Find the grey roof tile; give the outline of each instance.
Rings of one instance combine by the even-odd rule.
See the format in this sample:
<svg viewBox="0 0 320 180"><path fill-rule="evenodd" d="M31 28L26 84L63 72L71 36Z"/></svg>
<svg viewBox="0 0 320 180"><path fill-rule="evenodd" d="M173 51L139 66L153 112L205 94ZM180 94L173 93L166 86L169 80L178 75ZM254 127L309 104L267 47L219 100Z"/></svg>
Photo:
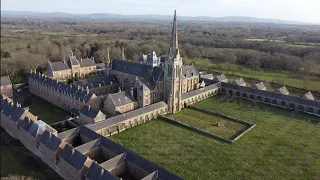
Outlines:
<svg viewBox="0 0 320 180"><path fill-rule="evenodd" d="M1 86L7 85L11 85L12 84L9 76L2 76L0 80Z"/></svg>
<svg viewBox="0 0 320 180"><path fill-rule="evenodd" d="M80 62L80 66L83 67L96 66L96 64L94 60L95 59L89 58L85 58L87 59L80 59L79 64Z"/></svg>
<svg viewBox="0 0 320 180"><path fill-rule="evenodd" d="M92 108L87 105L83 106L80 110L80 113L84 115L93 119L96 118L99 113L100 112L102 111L98 110Z"/></svg>
<svg viewBox="0 0 320 180"><path fill-rule="evenodd" d="M217 84L212 84L203 88L202 88L192 91L186 93L181 95L182 100L195 96L203 92L210 91L208 90L214 89L219 87L218 84L220 83L215 83Z"/></svg>
<svg viewBox="0 0 320 180"><path fill-rule="evenodd" d="M107 98L110 98L116 107L121 106L126 104L135 102L136 100L131 96L130 91L130 90L128 91L123 91L116 93L110 94L109 93Z"/></svg>
<svg viewBox="0 0 320 180"><path fill-rule="evenodd" d="M111 75L107 76L103 76L90 79L86 79L73 82L73 85L77 87L79 86L85 88L88 86L89 89L101 86L104 86L112 84L117 84L118 82L118 80L115 75Z"/></svg>
<svg viewBox="0 0 320 180"><path fill-rule="evenodd" d="M58 62L51 62L50 65L53 71L58 71L70 69L66 63L62 61Z"/></svg>
<svg viewBox="0 0 320 180"><path fill-rule="evenodd" d="M181 77L182 79L187 78L188 78L192 77L197 76L199 75L197 69L192 65L186 65L182 66L182 72Z"/></svg>

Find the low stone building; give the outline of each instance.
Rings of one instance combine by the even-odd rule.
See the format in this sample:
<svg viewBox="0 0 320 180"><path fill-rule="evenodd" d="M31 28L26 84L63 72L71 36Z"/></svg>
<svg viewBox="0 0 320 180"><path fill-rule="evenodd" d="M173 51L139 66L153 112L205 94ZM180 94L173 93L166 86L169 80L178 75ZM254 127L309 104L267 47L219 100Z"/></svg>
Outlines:
<svg viewBox="0 0 320 180"><path fill-rule="evenodd" d="M291 109L315 115L320 116L320 102L303 98L301 97L291 96L284 94L275 92L271 92L247 87L239 86L231 84L225 83L221 83L221 88L220 92L223 94L227 94L233 96L242 98L256 101L284 108Z"/></svg>
<svg viewBox="0 0 320 180"><path fill-rule="evenodd" d="M114 115L131 111L138 108L138 102L134 97L133 90L128 90L130 91L121 91L117 93L112 94L108 94L107 97L104 102L104 112L108 113L109 114Z"/></svg>
<svg viewBox="0 0 320 180"><path fill-rule="evenodd" d="M82 88L71 86L73 85L68 85L53 79L37 73L31 73L28 79L30 92L35 95L42 98L55 105L70 112L73 108L77 109L81 109L85 105L89 105L95 109L100 109L100 105L101 101L94 93L90 93L88 89L84 90Z"/></svg>
<svg viewBox="0 0 320 180"><path fill-rule="evenodd" d="M276 93L287 95L289 95L289 92L285 86L282 87L276 90Z"/></svg>
<svg viewBox="0 0 320 180"><path fill-rule="evenodd" d="M220 75L216 76L215 76L213 80L217 82L221 82L228 83L228 81L227 77L223 74Z"/></svg>
<svg viewBox="0 0 320 180"><path fill-rule="evenodd" d="M238 78L240 79L237 79L232 83L239 86L246 86L246 83L244 79L242 78Z"/></svg>
<svg viewBox="0 0 320 180"><path fill-rule="evenodd" d="M11 81L9 76L2 76L0 80L0 84L1 88L0 95L2 95L8 97L12 97L13 95L13 89Z"/></svg>
<svg viewBox="0 0 320 180"><path fill-rule="evenodd" d="M97 70L97 66L94 60L94 57L82 59L83 58L77 59L75 56L74 57L72 51L67 61L53 62L48 61L48 65L47 70L49 77L53 78L54 79L62 79L77 78L81 78L85 77L89 75L96 75ZM100 68L99 73L101 75L100 71L104 72Z"/></svg>
<svg viewBox="0 0 320 180"><path fill-rule="evenodd" d="M310 91L306 93L303 97L304 98L310 100L315 100L315 99L312 93Z"/></svg>
<svg viewBox="0 0 320 180"><path fill-rule="evenodd" d="M79 114L79 124L83 125L91 123L93 123L104 120L106 119L106 115L101 112L100 110L93 109L89 106L91 105L85 105L84 107L80 109Z"/></svg>
<svg viewBox="0 0 320 180"><path fill-rule="evenodd" d="M266 91L267 88L266 87L263 82L258 82L260 83L255 84L252 88Z"/></svg>

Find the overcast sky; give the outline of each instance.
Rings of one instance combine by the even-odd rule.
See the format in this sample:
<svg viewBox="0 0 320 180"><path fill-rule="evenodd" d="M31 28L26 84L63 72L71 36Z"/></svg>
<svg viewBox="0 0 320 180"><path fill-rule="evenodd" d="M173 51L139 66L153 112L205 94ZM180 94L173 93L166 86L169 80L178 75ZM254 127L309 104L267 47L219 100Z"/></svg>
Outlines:
<svg viewBox="0 0 320 180"><path fill-rule="evenodd" d="M174 9L177 9L177 14L181 16L209 16L213 17L232 16L244 16L290 20L315 23L320 23L320 0L1 0L1 10L33 11L42 12L54 12L81 13L113 13L129 15L144 14L154 14L169 15L173 14Z"/></svg>

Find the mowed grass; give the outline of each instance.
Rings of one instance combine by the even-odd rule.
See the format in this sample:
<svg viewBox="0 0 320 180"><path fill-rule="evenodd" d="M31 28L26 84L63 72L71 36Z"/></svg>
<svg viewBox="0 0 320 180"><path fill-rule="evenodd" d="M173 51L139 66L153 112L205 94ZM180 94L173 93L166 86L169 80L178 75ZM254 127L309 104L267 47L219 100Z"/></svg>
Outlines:
<svg viewBox="0 0 320 180"><path fill-rule="evenodd" d="M221 69L218 66L219 64L214 63L207 59L184 59L184 63L189 63L194 62L195 66L199 69L206 70L218 71L225 74L230 74L235 75L241 77L255 79L263 81L273 82L274 83L281 84L297 88L305 89L311 91L316 91L320 94L320 77L314 76L305 76L297 74L292 74L288 72L284 71L262 70L251 70L240 65L236 65L235 64L236 68L234 72L228 68L226 64L220 64Z"/></svg>
<svg viewBox="0 0 320 180"><path fill-rule="evenodd" d="M250 127L243 124L242 124L226 119L205 113L195 110L187 108L183 109L178 113L169 116L169 117L184 123L191 125L209 132L229 139L233 139L235 137L240 133ZM219 127L215 125L219 122L220 123L220 127Z"/></svg>
<svg viewBox="0 0 320 180"><path fill-rule="evenodd" d="M320 126L308 123L306 120L311 119L316 119L317 117L262 104L257 104L244 100L236 100L221 96L207 99L197 104L197 106L225 114L257 124L255 128L233 144L229 144L200 134L191 130L159 120L154 120L150 122L122 132L112 137L114 140L118 141L127 148L152 161L183 178L192 180L197 179L201 180L206 179L320 179Z"/></svg>
<svg viewBox="0 0 320 180"><path fill-rule="evenodd" d="M50 124L58 122L64 120L70 114L66 111L36 96L32 95L31 96L31 103L29 106L29 111L33 114L37 116L39 120L42 120L48 124Z"/></svg>

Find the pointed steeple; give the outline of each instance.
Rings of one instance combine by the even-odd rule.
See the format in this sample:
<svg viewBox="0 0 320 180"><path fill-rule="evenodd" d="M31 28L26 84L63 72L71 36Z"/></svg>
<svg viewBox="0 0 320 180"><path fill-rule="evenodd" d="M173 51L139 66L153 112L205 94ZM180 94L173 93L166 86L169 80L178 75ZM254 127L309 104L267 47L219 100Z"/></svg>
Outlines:
<svg viewBox="0 0 320 180"><path fill-rule="evenodd" d="M125 51L123 46L121 47L122 51L122 57L124 61L125 59Z"/></svg>
<svg viewBox="0 0 320 180"><path fill-rule="evenodd" d="M178 41L178 31L177 24L176 9L174 13L174 18L173 23L172 32L170 44L169 53L170 55L174 56L179 52Z"/></svg>
<svg viewBox="0 0 320 180"><path fill-rule="evenodd" d="M110 58L109 48L107 46L107 56L106 63L109 64L111 63Z"/></svg>

